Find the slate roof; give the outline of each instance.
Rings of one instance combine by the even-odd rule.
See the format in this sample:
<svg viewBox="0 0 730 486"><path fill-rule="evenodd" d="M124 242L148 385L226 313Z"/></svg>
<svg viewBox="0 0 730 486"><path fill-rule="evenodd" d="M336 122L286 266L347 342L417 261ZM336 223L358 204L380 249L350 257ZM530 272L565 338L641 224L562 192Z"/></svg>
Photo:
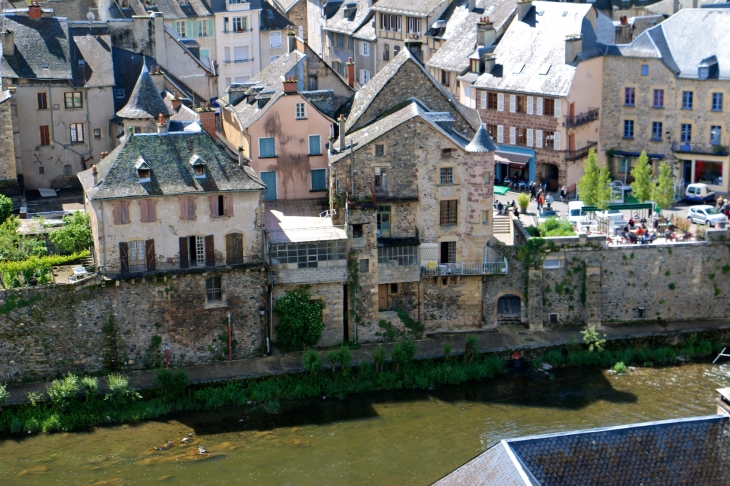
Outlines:
<svg viewBox="0 0 730 486"><path fill-rule="evenodd" d="M427 16L448 0L378 0L371 9L378 12L401 14L407 14L419 16Z"/></svg>
<svg viewBox="0 0 730 486"><path fill-rule="evenodd" d="M660 1L644 7L647 12L663 15L669 17L673 15L673 8L674 0L662 0ZM722 5L726 0L697 0L698 6L706 7L718 4ZM679 0L680 9L688 9L693 7L694 0Z"/></svg>
<svg viewBox="0 0 730 486"><path fill-rule="evenodd" d="M305 0L274 0L274 2L280 6L284 11L288 13L299 1L307 1Z"/></svg>
<svg viewBox="0 0 730 486"><path fill-rule="evenodd" d="M3 56L1 63L0 76L4 78L14 78L60 80L72 80L73 75L72 70L71 47L69 39L68 19L56 17L46 17L34 20L22 15L14 15L6 13L3 22L3 29L12 31L14 35L15 51L13 57Z"/></svg>
<svg viewBox="0 0 730 486"><path fill-rule="evenodd" d="M94 184L92 169L80 172L78 176L87 194L92 200L171 195L196 194L207 192L230 192L263 190L265 186L248 166L242 167L235 161L204 132L191 133L180 132L160 134L136 134L126 137L119 146L97 164L98 174L98 184ZM139 183L136 166L141 161L146 162L151 171L151 182ZM206 164L206 178L202 179L195 178L191 161L196 156Z"/></svg>
<svg viewBox="0 0 730 486"><path fill-rule="evenodd" d="M95 14L96 20L100 20L97 9L97 0L37 0L42 9L53 9L54 16L67 18L73 21L88 21L87 15L90 10ZM8 4L14 9L28 9L28 2L25 0L5 0L4 3Z"/></svg>
<svg viewBox="0 0 730 486"><path fill-rule="evenodd" d="M203 17L212 15L210 8L206 1L202 0L185 0L183 3L178 0L155 0L154 4L158 12L161 12L166 20L173 20L178 19Z"/></svg>
<svg viewBox="0 0 730 486"><path fill-rule="evenodd" d="M614 56L660 58L670 71L680 78L698 79L697 65L703 60L712 56L717 56L717 68L711 78L729 80L730 76L730 50L724 48L730 41L727 32L727 27L730 23L730 9L683 9L660 24L647 30L636 38L630 45L608 46L605 54Z"/></svg>
<svg viewBox="0 0 730 486"><path fill-rule="evenodd" d="M374 41L377 39L376 32L374 25L375 20L374 16L369 17L367 21L353 34L353 37L359 39L369 41Z"/></svg>
<svg viewBox="0 0 730 486"><path fill-rule="evenodd" d="M476 130L481 123L478 112L459 103L450 92L434 79L421 63L414 59L409 49L404 48L383 68L374 76L356 93L349 116L346 122L346 132L350 130L363 115L388 83L397 79L399 70L408 62L414 63L425 75L424 81L430 81L444 96L454 108ZM414 93L419 87L414 86Z"/></svg>
<svg viewBox="0 0 730 486"><path fill-rule="evenodd" d="M264 1L262 4L262 11L260 17L260 30L266 31L271 30L284 30L292 23L268 2Z"/></svg>
<svg viewBox="0 0 730 486"><path fill-rule="evenodd" d="M436 112L431 112L418 99L412 98L392 108L390 113L378 119L372 123L351 133L347 134L346 139L348 146L353 145L356 152L381 136L408 121L417 117L423 120L435 130L451 140L457 145L464 149L470 144L469 140L450 128L454 121L453 117L450 113ZM349 155L351 149L347 148L342 152L330 155L329 161L333 163ZM338 147L340 141L334 141L331 146Z"/></svg>
<svg viewBox="0 0 730 486"><path fill-rule="evenodd" d="M70 32L76 49L76 68L74 73L76 80L75 85L90 87L114 86L114 67L112 58L111 35L94 33L90 35L90 28L70 28ZM85 61L82 68L78 63L79 59ZM101 30L95 27L94 31Z"/></svg>
<svg viewBox="0 0 730 486"><path fill-rule="evenodd" d="M709 486L730 484L730 419L726 416L712 416L671 420L505 440L434 484L441 486L461 484L480 485L503 484L553 486L598 484L612 486L661 484L670 485L687 484ZM491 481L492 474L498 481Z"/></svg>
<svg viewBox="0 0 730 486"><path fill-rule="evenodd" d="M471 141L465 148L467 152L475 153L492 152L496 150L496 146L491 139L483 125L481 125L477 131L474 137Z"/></svg>
<svg viewBox="0 0 730 486"><path fill-rule="evenodd" d="M370 13L370 0L359 0L355 1L344 1L334 16L327 20L325 24L324 29L329 31L342 33L351 35L361 27L366 20ZM355 14L345 17L346 6L354 3L356 4Z"/></svg>
<svg viewBox="0 0 730 486"><path fill-rule="evenodd" d="M470 65L469 56L476 47L477 35L476 23L480 17L488 16L496 31L500 32L507 21L513 17L518 0L477 0L476 8L472 13L468 9L468 0L456 0L439 19L446 21L446 27L439 29L429 29L426 34L435 37L446 40L426 64L429 67L461 73L468 69Z"/></svg>
<svg viewBox="0 0 730 486"><path fill-rule="evenodd" d="M166 106L145 64L142 70L135 86L126 105L116 113L120 118L135 119L140 119L157 118L160 113L166 116L174 115L174 112Z"/></svg>
<svg viewBox="0 0 730 486"><path fill-rule="evenodd" d="M535 1L523 21L514 20L510 25L494 51L496 62L495 71L481 75L474 84L475 87L558 96L567 96L576 71L576 66L565 63L565 36L575 34L582 34L583 53L578 57L578 61L601 55L598 45L596 32L587 16L592 8L591 4L583 4ZM546 75L539 74L546 65L550 66ZM606 22L610 22L609 17L598 17Z"/></svg>

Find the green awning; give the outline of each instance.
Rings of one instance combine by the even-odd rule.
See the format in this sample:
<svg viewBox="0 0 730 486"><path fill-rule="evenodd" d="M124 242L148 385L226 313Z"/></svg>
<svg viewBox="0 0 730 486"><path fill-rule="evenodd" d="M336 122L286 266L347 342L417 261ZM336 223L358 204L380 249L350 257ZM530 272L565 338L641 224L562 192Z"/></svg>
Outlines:
<svg viewBox="0 0 730 486"><path fill-rule="evenodd" d="M506 194L509 190L509 188L505 186L494 185L494 193L497 195L502 195Z"/></svg>
<svg viewBox="0 0 730 486"><path fill-rule="evenodd" d="M610 204L607 209L618 210L646 210L653 209L655 203L651 202L645 203L638 203L616 204ZM584 213L593 212L597 212L601 210L593 206L583 206L582 210Z"/></svg>

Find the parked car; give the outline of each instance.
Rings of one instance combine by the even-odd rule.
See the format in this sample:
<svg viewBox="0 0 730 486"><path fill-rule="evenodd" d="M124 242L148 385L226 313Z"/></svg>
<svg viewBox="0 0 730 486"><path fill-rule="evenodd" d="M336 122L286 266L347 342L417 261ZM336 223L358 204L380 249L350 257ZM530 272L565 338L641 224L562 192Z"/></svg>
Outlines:
<svg viewBox="0 0 730 486"><path fill-rule="evenodd" d="M567 218L574 226L580 221L582 221L586 219L585 215L582 210L585 204L581 201L569 201L568 204L568 213Z"/></svg>
<svg viewBox="0 0 730 486"><path fill-rule="evenodd" d="M607 223L610 227L610 229L623 228L627 223L622 214L620 210L612 209L603 212L597 213L598 219L603 220L607 220Z"/></svg>
<svg viewBox="0 0 730 486"><path fill-rule="evenodd" d="M692 223L699 224L703 224L709 226L714 226L719 223L723 224L723 225L727 223L728 219L724 214L720 212L714 207L710 205L702 205L689 208L688 218Z"/></svg>
<svg viewBox="0 0 730 486"><path fill-rule="evenodd" d="M687 186L685 193L685 201L689 203L704 203L714 201L715 197L715 193L709 189L707 185L702 183L694 183Z"/></svg>
<svg viewBox="0 0 730 486"><path fill-rule="evenodd" d="M548 218L555 218L559 219L559 215L557 211L552 209L542 209L538 214L538 224L545 222Z"/></svg>

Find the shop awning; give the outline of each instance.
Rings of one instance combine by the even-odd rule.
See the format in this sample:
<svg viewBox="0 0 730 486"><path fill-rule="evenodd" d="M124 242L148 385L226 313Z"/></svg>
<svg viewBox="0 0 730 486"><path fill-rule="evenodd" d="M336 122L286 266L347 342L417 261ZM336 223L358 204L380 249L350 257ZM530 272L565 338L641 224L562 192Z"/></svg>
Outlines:
<svg viewBox="0 0 730 486"><path fill-rule="evenodd" d="M513 165L521 165L523 166L530 162L531 155L520 154L497 150L499 151L495 151L495 162Z"/></svg>
<svg viewBox="0 0 730 486"><path fill-rule="evenodd" d="M616 150L615 149L614 154L615 155L627 157L639 157L641 154L641 152L624 151ZM657 159L664 159L665 155L663 154L655 154L647 153L648 158Z"/></svg>

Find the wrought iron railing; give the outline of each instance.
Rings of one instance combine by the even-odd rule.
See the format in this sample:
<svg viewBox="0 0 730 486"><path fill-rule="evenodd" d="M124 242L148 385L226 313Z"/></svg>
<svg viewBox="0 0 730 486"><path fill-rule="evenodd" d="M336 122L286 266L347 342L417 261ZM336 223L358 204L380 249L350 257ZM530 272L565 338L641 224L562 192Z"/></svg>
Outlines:
<svg viewBox="0 0 730 486"><path fill-rule="evenodd" d="M706 145L704 144L698 144L678 142L673 142L670 149L674 152L691 153L697 154L712 155L724 156L728 155L728 147L723 145L715 144Z"/></svg>
<svg viewBox="0 0 730 486"><path fill-rule="evenodd" d="M110 270L106 268L101 268L100 273L107 277L119 277L140 276L173 273L187 273L205 271L209 271L213 269L235 268L253 265L264 265L261 255L254 255L252 256L244 256L231 262L222 261L218 261L213 265L209 265L205 263L189 262L187 266L181 266L179 262L162 262L156 261L153 268L149 268L146 264L131 264L126 268L119 267L115 270Z"/></svg>
<svg viewBox="0 0 730 486"><path fill-rule="evenodd" d="M597 120L599 117L599 108L593 108L586 112L571 116L566 116L566 127L571 128L577 127L591 122Z"/></svg>
<svg viewBox="0 0 730 486"><path fill-rule="evenodd" d="M508 273L509 267L506 257L503 261L499 262L465 263L458 263L440 264L425 266L421 266L421 276L428 276L477 275L504 275Z"/></svg>
<svg viewBox="0 0 730 486"><path fill-rule="evenodd" d="M570 161L574 161L582 159L588 156L588 154L591 148L597 148L597 142L589 142L587 145L579 149L573 150L566 150L565 153L566 160Z"/></svg>

